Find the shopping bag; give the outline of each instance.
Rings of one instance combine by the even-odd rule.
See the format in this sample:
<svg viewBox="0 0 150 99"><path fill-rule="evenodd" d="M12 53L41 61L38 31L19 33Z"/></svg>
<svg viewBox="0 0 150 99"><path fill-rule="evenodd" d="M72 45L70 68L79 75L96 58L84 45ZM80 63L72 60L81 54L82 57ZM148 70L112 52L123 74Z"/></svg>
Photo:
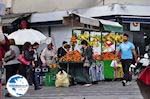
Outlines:
<svg viewBox="0 0 150 99"><path fill-rule="evenodd" d="M138 76L138 80L142 81L144 84L149 85L150 85L150 67L146 67L145 69L141 71L141 72Z"/></svg>
<svg viewBox="0 0 150 99"><path fill-rule="evenodd" d="M18 59L21 63L22 64L26 65L30 65L30 61L26 60L23 54L20 54L18 57Z"/></svg>
<svg viewBox="0 0 150 99"><path fill-rule="evenodd" d="M57 87L69 87L70 84L68 74L63 70L61 71L60 71L56 74L56 78L55 85Z"/></svg>
<svg viewBox="0 0 150 99"><path fill-rule="evenodd" d="M112 67L117 67L117 65L118 65L116 60L112 60L111 64L109 65Z"/></svg>
<svg viewBox="0 0 150 99"><path fill-rule="evenodd" d="M90 67L90 63L88 59L86 58L83 64L84 67Z"/></svg>

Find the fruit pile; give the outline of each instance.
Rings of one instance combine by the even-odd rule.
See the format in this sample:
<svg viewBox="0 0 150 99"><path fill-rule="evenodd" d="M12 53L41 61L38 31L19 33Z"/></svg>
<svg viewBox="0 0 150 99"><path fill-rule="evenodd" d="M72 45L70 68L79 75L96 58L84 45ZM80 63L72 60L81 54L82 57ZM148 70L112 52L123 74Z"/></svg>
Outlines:
<svg viewBox="0 0 150 99"><path fill-rule="evenodd" d="M93 59L96 60L101 61L102 60L102 56L97 54L95 55L93 55Z"/></svg>
<svg viewBox="0 0 150 99"><path fill-rule="evenodd" d="M71 38L71 44L76 44L77 43L77 39L76 35L73 35Z"/></svg>
<svg viewBox="0 0 150 99"><path fill-rule="evenodd" d="M113 53L109 52L105 52L104 54L104 51L101 55L97 54L93 55L93 59L96 60L100 61L105 60L117 60L119 58Z"/></svg>
<svg viewBox="0 0 150 99"><path fill-rule="evenodd" d="M81 55L79 51L71 51L69 52L64 56L60 59L60 61L65 62L81 62L82 55Z"/></svg>
<svg viewBox="0 0 150 99"><path fill-rule="evenodd" d="M103 60L111 60L118 59L117 55L113 54L115 53L106 52L104 54L103 52L101 56Z"/></svg>

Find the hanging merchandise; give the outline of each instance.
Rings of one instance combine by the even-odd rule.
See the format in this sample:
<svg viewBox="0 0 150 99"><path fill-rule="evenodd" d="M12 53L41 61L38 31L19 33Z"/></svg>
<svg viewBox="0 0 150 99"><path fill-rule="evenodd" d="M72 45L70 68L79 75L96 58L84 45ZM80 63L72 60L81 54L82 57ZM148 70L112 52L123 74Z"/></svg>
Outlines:
<svg viewBox="0 0 150 99"><path fill-rule="evenodd" d="M92 64L89 70L90 80L91 78L92 82L103 80L104 80L103 70L103 66L102 63L97 61L97 62L92 63Z"/></svg>

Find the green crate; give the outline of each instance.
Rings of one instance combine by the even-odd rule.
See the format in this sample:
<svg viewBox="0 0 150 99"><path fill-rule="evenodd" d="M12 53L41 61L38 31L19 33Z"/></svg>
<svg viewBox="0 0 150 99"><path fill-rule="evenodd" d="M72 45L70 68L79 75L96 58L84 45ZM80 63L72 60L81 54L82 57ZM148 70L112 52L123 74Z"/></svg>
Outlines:
<svg viewBox="0 0 150 99"><path fill-rule="evenodd" d="M112 61L113 60L105 60L103 61L104 63L104 78L107 79L112 79L113 81L114 77L114 68L110 66Z"/></svg>
<svg viewBox="0 0 150 99"><path fill-rule="evenodd" d="M45 74L44 85L47 86L55 86L56 75L58 72L58 68L51 68L49 72Z"/></svg>
<svg viewBox="0 0 150 99"><path fill-rule="evenodd" d="M56 75L50 73L46 73L45 75L44 84L46 86L55 86Z"/></svg>

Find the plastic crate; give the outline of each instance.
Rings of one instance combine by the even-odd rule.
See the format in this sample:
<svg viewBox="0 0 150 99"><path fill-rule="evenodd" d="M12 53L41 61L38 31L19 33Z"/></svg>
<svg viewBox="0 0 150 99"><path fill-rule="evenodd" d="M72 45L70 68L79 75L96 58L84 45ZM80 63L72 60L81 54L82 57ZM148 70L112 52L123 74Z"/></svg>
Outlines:
<svg viewBox="0 0 150 99"><path fill-rule="evenodd" d="M113 60L105 60L103 61L104 65L104 77L105 79L109 79L113 80L114 78L114 68L110 66L110 65L112 61Z"/></svg>

